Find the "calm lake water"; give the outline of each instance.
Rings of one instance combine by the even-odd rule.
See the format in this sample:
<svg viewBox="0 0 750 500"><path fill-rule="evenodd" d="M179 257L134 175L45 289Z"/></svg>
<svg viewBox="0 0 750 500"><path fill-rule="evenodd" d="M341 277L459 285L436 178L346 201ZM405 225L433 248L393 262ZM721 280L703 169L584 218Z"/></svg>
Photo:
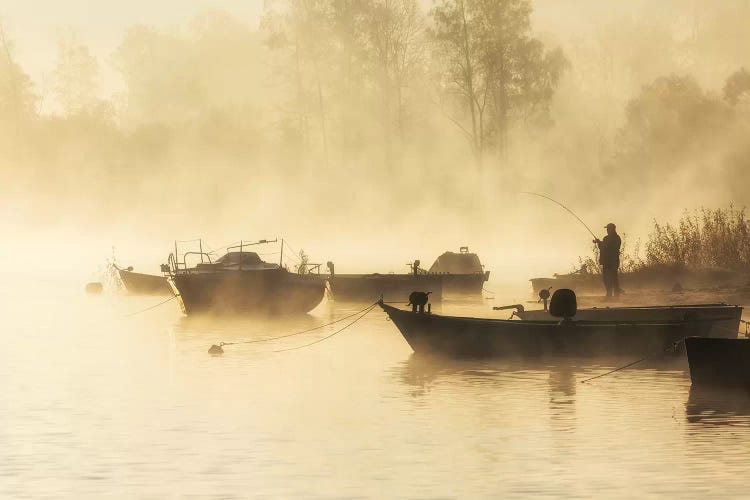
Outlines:
<svg viewBox="0 0 750 500"><path fill-rule="evenodd" d="M279 352L330 335L336 326L274 342L227 346L222 357L209 357L207 350L212 343L266 338L318 325L362 309L326 303L307 317L270 323L258 320L222 322L183 318L175 301L131 318L125 315L160 302L160 297L86 296L80 283L3 280L0 290L3 323L0 356L0 498L296 498L429 498L705 496L711 494L742 497L749 493L750 397L692 392L686 362L675 360L641 365L586 384L579 382L629 360L552 361L535 363L437 360L416 356L379 309L340 334L304 349ZM518 299L509 295L505 301L445 304L442 312L502 317L490 306Z"/></svg>

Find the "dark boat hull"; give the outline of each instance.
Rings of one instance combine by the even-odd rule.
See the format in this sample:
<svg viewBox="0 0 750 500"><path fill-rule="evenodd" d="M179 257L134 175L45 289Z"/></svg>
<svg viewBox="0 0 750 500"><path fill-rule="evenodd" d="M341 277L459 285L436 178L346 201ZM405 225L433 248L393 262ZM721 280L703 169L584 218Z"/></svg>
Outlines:
<svg viewBox="0 0 750 500"><path fill-rule="evenodd" d="M129 294L138 295L172 295L173 291L165 277L153 275L138 273L122 269L118 269L119 276L125 288Z"/></svg>
<svg viewBox="0 0 750 500"><path fill-rule="evenodd" d="M624 322L622 321L660 322L679 321L687 318L712 322L712 327L709 333L709 337L726 338L737 338L743 307L724 304L699 304L692 305L628 307L611 307L584 309L579 309L574 318L576 320L585 321ZM553 317L545 310L530 310L516 313L518 317L524 320L537 321L554 321Z"/></svg>
<svg viewBox="0 0 750 500"><path fill-rule="evenodd" d="M293 274L283 269L267 269L242 271L233 270L212 272L191 272L175 274L172 279L175 287L178 291L183 310L187 315L208 313L213 314L299 314L306 313L315 308L323 300L325 289L325 281L317 276Z"/></svg>
<svg viewBox="0 0 750 500"><path fill-rule="evenodd" d="M484 283L488 280L489 275L489 271L484 273L464 274L442 274L443 295L481 295L484 287Z"/></svg>
<svg viewBox="0 0 750 500"><path fill-rule="evenodd" d="M750 389L750 340L744 339L726 339L691 337L685 341L692 383L698 385Z"/></svg>
<svg viewBox="0 0 750 500"><path fill-rule="evenodd" d="M443 294L443 276L437 275L371 274L360 275L356 274L336 275L328 277L328 282L334 299L340 301L349 301L373 303L382 297L385 302L398 302L402 301L406 304L412 291L432 292L429 299L433 302L441 301Z"/></svg>
<svg viewBox="0 0 750 500"><path fill-rule="evenodd" d="M710 327L710 323L691 321L663 323L596 323L576 322L568 324L455 317L415 313L380 304L415 352L439 354L457 357L532 357L555 356L641 356L654 354L666 350L676 342L688 336L705 333Z"/></svg>

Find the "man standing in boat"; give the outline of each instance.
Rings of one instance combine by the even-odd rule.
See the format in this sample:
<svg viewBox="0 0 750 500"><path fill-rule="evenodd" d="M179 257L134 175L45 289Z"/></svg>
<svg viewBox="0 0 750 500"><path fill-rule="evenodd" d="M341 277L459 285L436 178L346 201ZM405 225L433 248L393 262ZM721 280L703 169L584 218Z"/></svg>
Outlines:
<svg viewBox="0 0 750 500"><path fill-rule="evenodd" d="M605 227L607 231L607 235L601 240L595 238L594 243L598 246L600 254L599 261L602 267L602 272L607 298L619 296L620 292L618 272L620 263L620 255L621 239L616 231L616 227L614 223L608 223Z"/></svg>

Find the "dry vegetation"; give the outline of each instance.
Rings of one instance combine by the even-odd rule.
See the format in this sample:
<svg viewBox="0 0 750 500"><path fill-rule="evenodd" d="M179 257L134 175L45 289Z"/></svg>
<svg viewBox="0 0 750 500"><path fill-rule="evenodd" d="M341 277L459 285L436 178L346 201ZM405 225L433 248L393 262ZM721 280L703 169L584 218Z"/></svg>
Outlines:
<svg viewBox="0 0 750 500"><path fill-rule="evenodd" d="M640 255L640 241L636 245L634 251L630 252L627 247L627 238L624 239L621 257L621 271L626 272L647 272L670 270L706 271L721 270L750 273L750 222L746 216L745 209L738 210L731 206L727 208L710 209L702 208L693 212L686 212L677 224L664 223L654 220L653 229L646 240L644 256ZM595 250L594 255L580 259L580 272L586 274L598 274L600 270L598 263L598 256Z"/></svg>

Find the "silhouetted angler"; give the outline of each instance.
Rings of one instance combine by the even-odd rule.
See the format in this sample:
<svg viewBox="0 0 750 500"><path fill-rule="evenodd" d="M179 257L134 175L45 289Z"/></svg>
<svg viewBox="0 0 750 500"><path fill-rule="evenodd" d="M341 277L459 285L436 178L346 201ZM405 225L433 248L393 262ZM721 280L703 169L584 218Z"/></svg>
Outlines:
<svg viewBox="0 0 750 500"><path fill-rule="evenodd" d="M617 297L620 293L618 272L620 263L620 255L621 239L616 231L616 227L614 223L608 223L605 227L607 231L607 235L601 240L595 238L594 243L598 246L600 253L599 262L602 267L602 274L607 297Z"/></svg>

